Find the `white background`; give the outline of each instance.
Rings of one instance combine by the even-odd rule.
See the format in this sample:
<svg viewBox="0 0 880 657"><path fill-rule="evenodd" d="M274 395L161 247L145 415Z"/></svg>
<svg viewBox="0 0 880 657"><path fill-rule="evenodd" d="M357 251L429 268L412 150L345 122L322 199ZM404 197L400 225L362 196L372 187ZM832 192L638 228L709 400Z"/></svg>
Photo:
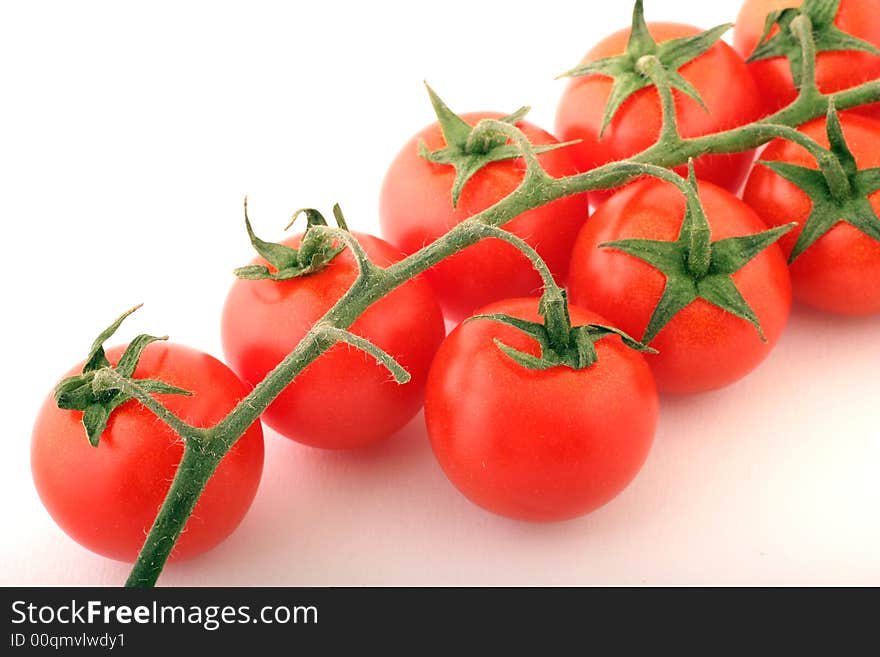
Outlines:
<svg viewBox="0 0 880 657"><path fill-rule="evenodd" d="M526 5L507 2L231 3L3 3L0 13L0 172L3 276L2 413L0 584L121 584L128 566L93 555L65 536L44 511L33 488L29 466L30 430L37 408L58 377L84 354L97 331L134 302L147 302L122 333L161 332L220 356L218 315L234 268L252 257L242 226L241 199L249 193L252 220L262 236L278 239L291 211L306 204L327 210L338 200L356 229L377 231L377 195L386 165L411 134L434 119L421 82L426 78L455 110L511 110L530 102L533 121L552 130L554 107L565 83L553 80L605 33L629 24L629 3L545 1ZM162 585L561 584L880 584L880 486L876 472L880 461L880 318L844 321L797 309L778 349L754 375L719 393L663 401L656 445L641 475L618 499L586 518L555 525L524 524L495 517L471 505L446 481L430 452L420 417L388 443L366 452L342 454L310 450L267 431L266 472L253 508L237 532L214 552L165 570ZM648 0L648 18L685 21L706 27L734 19L740 3Z"/></svg>

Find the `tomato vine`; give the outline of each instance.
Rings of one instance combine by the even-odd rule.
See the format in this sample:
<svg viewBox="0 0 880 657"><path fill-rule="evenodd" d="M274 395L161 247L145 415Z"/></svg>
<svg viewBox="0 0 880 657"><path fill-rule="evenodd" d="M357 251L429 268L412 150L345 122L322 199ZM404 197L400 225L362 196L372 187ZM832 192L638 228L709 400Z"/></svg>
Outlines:
<svg viewBox="0 0 880 657"><path fill-rule="evenodd" d="M307 211L314 254L303 260L303 249L281 251L257 239L247 224L252 242L273 256L280 275L252 267L238 274L257 277L287 277L307 274L344 247L350 251L357 264L357 277L342 298L308 331L298 345L220 422L209 428L192 427L150 395L154 389L116 369L97 366L89 379L105 391L114 390L126 399L135 398L183 439L185 446L182 461L127 581L128 586L154 586L203 489L225 455L274 400L308 365L340 341L371 354L400 383L408 377L403 367L381 349L347 330L369 306L412 278L467 247L485 239L502 239L517 247L532 261L545 283L545 309L544 326L555 336L564 298L537 254L501 227L524 212L574 194L617 187L643 176L654 176L676 184L692 204L699 204L694 183L669 170L704 155L748 151L779 137L801 143L819 160L825 151L793 128L835 109L841 110L880 101L880 80L826 95L816 86L816 44L809 15L800 14L785 23L798 47L799 93L790 105L759 121L733 129L693 138L682 138L676 124L673 88L681 88L681 81L667 70L663 57L648 47L635 63L630 86L651 84L658 89L662 110L662 128L655 145L627 160L607 164L587 172L555 179L543 169L535 153L540 152L513 123L518 116L482 120L472 128L447 116L461 144L483 144L481 153L494 149L508 158L513 150L525 163L525 175L517 188L496 204L458 224L445 235L395 264L383 268L372 262L355 237L344 226L331 227L314 211ZM437 161L453 163L452 154L425 153ZM831 162L828 175L835 175ZM465 180L469 171L459 172Z"/></svg>

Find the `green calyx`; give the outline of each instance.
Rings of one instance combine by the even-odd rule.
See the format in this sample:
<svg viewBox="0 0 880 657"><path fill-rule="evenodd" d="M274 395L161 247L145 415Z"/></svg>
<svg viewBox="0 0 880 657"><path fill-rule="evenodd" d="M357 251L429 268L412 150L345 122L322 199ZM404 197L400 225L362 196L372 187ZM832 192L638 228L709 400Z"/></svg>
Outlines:
<svg viewBox="0 0 880 657"><path fill-rule="evenodd" d="M880 241L880 221L869 200L869 195L880 190L880 168L859 170L845 139L837 112L831 102L826 122L827 134L830 147L819 160L819 170L783 162L763 160L757 163L770 169L805 192L812 200L812 209L792 250L789 261L793 262L841 221L847 223L874 240Z"/></svg>
<svg viewBox="0 0 880 657"><path fill-rule="evenodd" d="M627 346L638 351L656 353L655 351L616 328L595 324L572 326L564 290L556 289L543 296L538 311L544 319L543 323L524 320L505 314L486 314L472 317L465 321L488 320L497 322L513 327L535 339L540 346L540 355L536 356L520 351L495 338L494 343L501 351L518 364L530 370L545 370L555 367L562 366L577 370L587 369L599 360L594 343L610 335L618 335Z"/></svg>
<svg viewBox="0 0 880 657"><path fill-rule="evenodd" d="M639 90L652 86L660 79L693 99L706 109L705 105L698 92L678 71L681 67L697 58L711 48L733 25L725 24L694 36L674 39L658 44L651 36L644 18L643 1L637 0L634 7L631 31L626 51L621 55L597 60L575 68L559 76L603 75L614 79L611 93L606 105L599 134L600 139L624 102ZM656 58L660 65L653 73L654 79L646 73L642 64L646 58Z"/></svg>
<svg viewBox="0 0 880 657"><path fill-rule="evenodd" d="M107 359L103 345L116 331L125 319L141 306L136 306L123 314L97 337L87 357L81 374L64 379L55 387L54 398L60 409L83 411L83 422L89 442L96 448L113 410L134 397L118 388L119 377L132 381L145 393L192 395L189 391L152 379L133 379L133 375L144 349L154 341L167 340L167 336L159 337L142 334L132 340L114 368ZM106 376L110 371L115 372L115 376Z"/></svg>
<svg viewBox="0 0 880 657"><path fill-rule="evenodd" d="M799 39L792 29L792 22L801 15L808 18L812 27L812 34L816 52L835 51L861 51L880 56L880 50L870 43L842 31L833 24L840 6L840 0L805 0L800 7L783 9L772 12L767 17L763 33L754 52L748 57L747 62L753 62L778 57L786 57L789 61L792 77L796 87L800 87L803 74L803 50ZM768 38L775 25L779 27L779 31L772 38Z"/></svg>
<svg viewBox="0 0 880 657"><path fill-rule="evenodd" d="M431 152L423 141L419 141L419 156L433 163L454 166L456 175L452 188L452 205L456 208L465 184L479 171L490 163L522 157L522 148L516 144L509 143L509 137L503 133L483 130L478 131L451 110L439 97L429 85L425 84L446 144L445 148ZM511 114L498 120L513 126L523 119L531 108L523 107ZM542 153L570 145L575 141L556 144L532 146L534 153Z"/></svg>
<svg viewBox="0 0 880 657"><path fill-rule="evenodd" d="M235 269L233 273L239 278L251 280L267 279L281 281L304 276L320 271L341 252L345 249L345 244L340 244L324 231L311 229L317 226L328 226L327 221L317 209L303 208L294 213L286 228L290 228L298 217L302 214L306 215L307 227L299 248L264 241L256 236L249 221L246 197L244 203L245 224L252 245L259 255L269 262L272 268L262 265L249 265ZM333 206L333 214L340 229L348 231L345 220L339 205Z"/></svg>
<svg viewBox="0 0 880 657"><path fill-rule="evenodd" d="M794 227L793 223L752 235L712 241L708 221L698 197L693 165L691 160L686 195L686 211L677 240L672 242L641 239L627 239L601 244L599 248L612 248L642 260L666 275L666 285L642 338L644 344L649 344L672 318L696 299L702 299L741 319L750 322L757 330L762 340L766 340L758 318L740 293L731 276Z"/></svg>

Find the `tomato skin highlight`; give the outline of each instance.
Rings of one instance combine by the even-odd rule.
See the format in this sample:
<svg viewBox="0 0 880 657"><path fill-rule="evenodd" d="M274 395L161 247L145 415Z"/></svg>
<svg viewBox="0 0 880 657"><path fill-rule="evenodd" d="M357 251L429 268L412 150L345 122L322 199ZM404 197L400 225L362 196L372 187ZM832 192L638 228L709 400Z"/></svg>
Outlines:
<svg viewBox="0 0 880 657"><path fill-rule="evenodd" d="M515 329L486 319L460 324L441 345L429 374L425 410L426 423L434 452L447 477L470 500L489 511L512 518L533 521L557 521L581 516L603 505L620 493L638 473L650 451L656 426L658 406L656 389L649 369L641 355L623 345L618 336L597 341L598 363L581 371L559 366L545 371L528 370L511 360L492 343L495 338L514 348L538 356L537 342ZM482 309L480 313L504 313L537 322L538 300L521 298L497 302ZM570 310L574 325L607 322L595 314L573 306Z"/></svg>
<svg viewBox="0 0 880 657"><path fill-rule="evenodd" d="M851 51L827 51L817 53L816 64L816 79L820 91L827 94L847 89L880 77L880 57L867 52ZM797 94L787 57L776 57L747 64L765 104L765 114L771 114L794 101ZM764 31L765 19L768 14L779 9L800 7L802 0L745 0L735 23L733 38L735 49L746 59L751 55ZM880 14L877 10L876 0L841 0L839 10L834 22L839 29L880 48ZM865 115L880 118L880 103L874 103L851 110ZM777 25L770 35L779 33Z"/></svg>
<svg viewBox="0 0 880 657"><path fill-rule="evenodd" d="M34 481L41 500L57 524L77 542L92 551L112 559L134 562L169 488L183 454L181 438L134 399L114 410L97 447L90 446L82 424L82 412L59 409L51 393L40 408L32 435L31 462ZM262 471L264 451L262 430L258 421L249 428L226 455L211 478L170 557L171 561L192 558L216 546L236 529L254 499ZM174 343L155 343L146 348L134 374L135 378L155 378L195 393L191 396L163 395L156 397L175 414L194 426L209 427L221 420L250 389L228 367L208 354ZM123 346L107 349L107 358L115 365L123 351ZM69 371L66 377L81 372L82 363Z"/></svg>
<svg viewBox="0 0 880 657"><path fill-rule="evenodd" d="M438 124L434 123L415 135L396 156L385 176L380 197L380 223L383 236L408 255L441 237L457 224L493 205L512 192L522 180L525 168L522 158L492 162L479 171L465 184L456 209L452 205L452 191L456 170L451 166L432 163L419 156L418 144L421 139L432 152L446 145ZM542 285L540 278L522 254L512 245L489 238L471 246L432 267L426 274L448 319L457 322L470 315L476 308L501 298L541 293ZM572 241L589 215L588 196L582 192L525 212L503 226L526 241L546 260L557 282L562 283L566 278ZM538 154L538 160L551 176L560 177L578 173L570 152L571 146ZM516 124L533 145L559 143L552 135L528 122L522 121ZM462 119L473 126L484 118L502 118L501 113L477 112L460 115Z"/></svg>
<svg viewBox="0 0 880 657"><path fill-rule="evenodd" d="M785 259L775 243L733 275L734 282L758 318L768 341L763 343L753 325L701 299L696 300L681 311L661 330L651 344L660 353L645 355L661 393L680 394L701 392L725 386L742 377L764 360L778 340L789 317L791 302L791 285ZM644 262L612 248L598 248L599 244L629 238L674 241L678 236L685 210L684 196L674 185L658 180L642 180L620 191L599 209L580 233L573 249L569 291L573 302L608 317L613 324L638 339L642 337L665 287L666 275ZM728 192L710 183L699 182L699 192L712 232L712 240L758 233L767 229L759 217L744 203Z"/></svg>
<svg viewBox="0 0 880 657"><path fill-rule="evenodd" d="M797 301L826 312L856 316L880 313L880 287L876 283L880 278L880 243L849 224L840 222L804 252L790 266L794 296ZM751 174L742 197L770 227L795 220L799 225L779 241L786 258L790 254L813 207L810 197L796 186L765 167L757 165ZM841 114L840 119L846 141L860 169L880 167L880 121L851 114ZM819 168L815 160L803 147L784 140L772 142L762 154L762 160L781 161L815 169ZM826 119L820 118L802 126L801 131L827 148ZM868 195L874 212L880 214L880 191Z"/></svg>
<svg viewBox="0 0 880 657"><path fill-rule="evenodd" d="M662 115L658 91L653 87L640 90L623 102L600 140L599 133L613 83L611 77L596 75L571 77L560 100L556 116L556 133L562 141L582 140L571 148L580 171L588 171L610 162L628 158L654 145L660 134ZM763 108L756 87L742 58L725 42L719 42L703 54L680 68L679 72L699 93L709 112L691 98L673 89L680 134L685 138L696 137L744 125L760 118ZM737 191L747 175L755 152L705 155L694 160L697 177L713 182L732 192ZM631 31L627 28L610 35L586 54L581 63L623 54ZM648 24L649 31L657 42L695 35L701 32L698 28L676 23L653 22ZM590 193L594 204L608 200L614 189ZM680 175L687 176L687 166L674 168Z"/></svg>
<svg viewBox="0 0 880 657"><path fill-rule="evenodd" d="M348 449L366 446L385 439L400 429L419 411L423 401L425 380L431 360L445 333L442 315L429 284L420 277L407 282L368 308L348 330L371 341L394 357L413 377L407 384L397 384L384 366L378 364L374 357L346 344L337 344L308 366L272 403L262 417L266 424L286 437L311 446L332 449ZM291 352L316 322L343 296L357 276L357 264L347 248L317 273L284 281L236 279L227 297L221 320L223 350L232 368L246 381L255 385ZM354 233L370 258L377 266L386 266L402 258L401 252L377 237ZM301 234L282 243L295 247L300 244ZM252 263L266 265L262 258L255 258Z"/></svg>

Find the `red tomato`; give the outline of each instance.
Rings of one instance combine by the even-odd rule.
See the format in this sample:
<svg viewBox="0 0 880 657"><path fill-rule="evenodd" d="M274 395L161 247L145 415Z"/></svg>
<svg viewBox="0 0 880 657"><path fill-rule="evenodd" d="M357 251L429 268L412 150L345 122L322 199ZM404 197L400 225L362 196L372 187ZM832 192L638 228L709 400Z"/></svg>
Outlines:
<svg viewBox="0 0 880 657"><path fill-rule="evenodd" d="M453 166L431 163L419 155L418 144L422 139L432 152L446 146L438 123L434 123L413 137L394 159L386 175L380 196L380 218L383 236L408 254L437 239L463 220L491 206L512 192L522 180L525 166L521 158L490 163L478 172L465 184L456 209L452 205L452 188L456 173ZM542 282L530 264L514 246L491 238L474 245L436 265L426 273L447 317L458 322L478 307L501 298L540 293ZM505 229L525 239L544 258L558 282L564 281L567 272L571 243L588 215L588 200L585 193L562 199L524 213L505 225ZM539 154L538 159L549 174L559 177L576 173L576 167L569 153L571 146ZM516 124L534 145L558 144L552 135L525 121ZM471 126L484 118L501 118L502 114L483 112L461 115Z"/></svg>
<svg viewBox="0 0 880 657"><path fill-rule="evenodd" d="M795 299L821 310L848 315L862 315L880 312L880 243L851 225L841 222L834 226L796 259L790 267ZM771 226L796 221L800 225L781 239L780 244L786 256L790 254L813 207L813 203L806 193L774 172L762 166L756 166L747 183L743 199ZM855 115L841 115L840 119L846 141L860 169L880 167L880 122ZM760 159L786 162L814 169L818 168L816 161L805 149L785 140L771 142ZM817 119L802 127L801 131L823 145L828 146L825 119ZM880 191L868 196L875 213L880 213Z"/></svg>
<svg viewBox="0 0 880 657"><path fill-rule="evenodd" d="M618 336L605 338L595 343L599 362L581 371L561 366L539 371L526 369L501 352L494 342L495 338L522 352L540 355L537 341L515 329L489 320L476 320L459 325L441 345L429 374L425 410L427 427L433 450L450 481L469 499L484 508L504 516L533 521L565 520L590 512L611 500L637 475L649 452L655 431L658 408L657 392L649 370L640 354L624 346ZM537 322L538 299L503 300L480 310L484 313L502 313ZM574 325L607 322L595 314L573 306L569 308Z"/></svg>
<svg viewBox="0 0 880 657"><path fill-rule="evenodd" d="M402 385L395 382L386 368L369 355L345 344L337 344L304 370L269 407L263 417L266 424L287 437L312 446L337 449L361 447L386 438L404 426L422 406L426 374L432 358L445 333L441 311L427 282L419 278L409 281L374 304L352 324L350 331L373 342L392 356L409 372L413 379ZM244 380L256 385L296 346L314 324L341 298L355 279L358 267L348 248L333 259L324 269L306 276L278 282L270 280L237 280L229 292L222 315L222 342L227 361ZM355 234L374 263L384 267L400 259L402 254L384 241L370 235ZM301 235L283 242L289 246L299 246ZM267 265L261 257L253 263Z"/></svg>
<svg viewBox="0 0 880 657"><path fill-rule="evenodd" d="M581 171L587 171L610 162L628 158L652 146L658 139L662 122L660 102L656 87L639 90L622 104L600 140L599 134L613 82L610 77L597 75L571 77L560 101L556 116L556 134L564 141L579 139L580 143L570 147ZM729 45L719 41L710 49L677 71L696 89L709 111L700 106L695 100L675 90L676 112L680 134L684 137L696 137L744 125L760 117L762 107L753 81L742 59ZM701 156L694 161L697 176L735 192L744 180L753 158L753 150L744 153ZM629 27L611 35L595 46L582 60L581 64L624 53L630 32ZM699 34L701 30L687 25L668 23L648 23L649 32L657 42ZM606 200L612 191L593 193L593 202ZM686 165L675 170L687 176Z"/></svg>
<svg viewBox="0 0 880 657"><path fill-rule="evenodd" d="M827 51L817 53L816 67L817 83L822 93L834 93L880 77L880 57L866 52L852 51ZM797 95L788 59L784 57L777 57L747 64L766 104L766 113L772 113L791 103ZM748 58L755 49L764 30L766 16L776 10L799 7L803 0L745 0L736 21L734 33L734 46L744 58ZM839 10L834 23L839 29L880 48L880 16L876 0L841 0ZM871 104L856 111L880 117L880 104ZM770 36L779 33L776 26Z"/></svg>
<svg viewBox="0 0 880 657"><path fill-rule="evenodd" d="M89 444L82 423L83 412L59 409L50 394L40 409L33 432L31 454L34 482L45 507L63 530L77 542L100 555L133 563L164 499L183 454L183 443L179 436L136 401L130 400L114 410L96 448ZM190 558L208 550L223 541L240 523L255 496L263 465L263 436L259 422L252 425L230 450L210 480L170 557L174 560ZM163 404L193 426L208 427L223 419L249 390L225 364L200 351L172 343L154 343L145 349L133 377L157 379L195 393L191 396L159 395ZM107 349L107 357L114 366L123 352L122 347ZM69 371L68 376L81 372L82 364Z"/></svg>
<svg viewBox="0 0 880 657"><path fill-rule="evenodd" d="M742 295L757 317L768 340L764 343L753 325L699 298L675 315L650 344L660 353L646 356L661 392L674 393L700 392L724 386L744 376L765 358L780 336L789 315L791 300L790 280L781 250L774 243L731 277ZM574 246L569 287L572 301L607 316L613 324L636 338L642 337L664 290L666 279L663 273L635 257L611 248L598 248L599 244L624 239L676 240L685 214L685 201L682 192L669 183L653 179L641 181L619 192L600 208L580 233ZM762 232L767 228L748 206L728 192L710 183L700 182L698 191L712 231L712 241Z"/></svg>

